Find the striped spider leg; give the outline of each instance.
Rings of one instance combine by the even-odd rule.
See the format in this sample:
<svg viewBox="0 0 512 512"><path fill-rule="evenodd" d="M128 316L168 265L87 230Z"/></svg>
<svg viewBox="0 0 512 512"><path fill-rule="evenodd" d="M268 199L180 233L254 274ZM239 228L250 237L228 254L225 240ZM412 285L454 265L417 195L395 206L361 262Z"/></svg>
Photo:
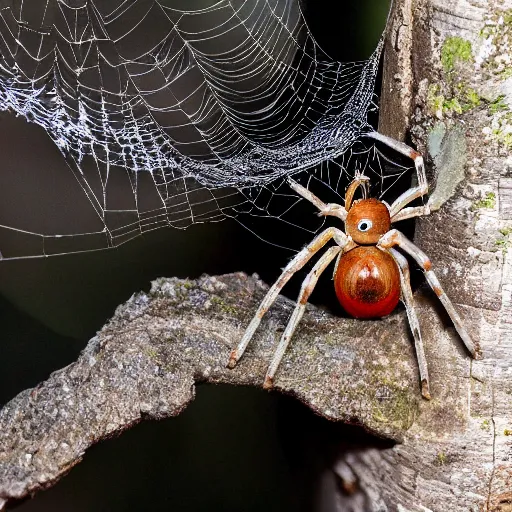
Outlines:
<svg viewBox="0 0 512 512"><path fill-rule="evenodd" d="M334 240L336 245L328 249L313 267L303 282L296 306L285 329L271 361L264 382L264 388L272 388L273 378L293 334L303 315L307 301L313 290L321 274L330 263L339 255L349 250L355 246L350 237L335 227L328 227L316 237L293 258L284 269L280 276L267 293L246 330L238 346L231 352L228 367L233 368L244 353L264 315L275 301L280 291L293 275L298 271L319 251L330 241ZM289 181L293 189L317 206L322 214L340 217L346 216L346 211L341 205L328 205L324 203L308 190L297 183Z"/></svg>
<svg viewBox="0 0 512 512"><path fill-rule="evenodd" d="M429 285L433 290L441 302L453 323L460 337L473 358L479 358L479 353L473 341L465 328L461 319L450 300L444 292L433 270L431 270L431 262L427 255L412 242L408 239L398 230L392 229L382 236L378 243L378 247L390 250L392 247L397 246L412 257L418 264L422 270Z"/></svg>

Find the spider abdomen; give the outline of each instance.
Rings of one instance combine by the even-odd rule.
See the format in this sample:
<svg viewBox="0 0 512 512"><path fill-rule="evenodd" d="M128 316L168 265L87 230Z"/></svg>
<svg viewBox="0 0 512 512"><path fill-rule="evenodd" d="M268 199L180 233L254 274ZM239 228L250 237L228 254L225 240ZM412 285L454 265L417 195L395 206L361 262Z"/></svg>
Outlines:
<svg viewBox="0 0 512 512"><path fill-rule="evenodd" d="M359 246L344 254L339 262L334 279L336 295L341 305L347 313L356 318L379 318L391 313L397 305L400 295L400 279L398 267L391 256L374 246Z"/></svg>

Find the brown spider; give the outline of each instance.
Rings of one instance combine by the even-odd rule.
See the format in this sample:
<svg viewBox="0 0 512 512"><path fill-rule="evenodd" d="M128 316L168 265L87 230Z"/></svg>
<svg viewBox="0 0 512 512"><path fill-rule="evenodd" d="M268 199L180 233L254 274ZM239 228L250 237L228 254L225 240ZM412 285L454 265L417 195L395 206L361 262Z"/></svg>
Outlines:
<svg viewBox="0 0 512 512"><path fill-rule="evenodd" d="M291 260L265 296L236 349L232 351L228 366L234 367L243 354L262 318L290 278L308 262L310 258L332 240L337 244L324 253L304 280L296 305L271 361L264 382L264 388L271 388L276 371L293 334L304 312L308 300L321 274L332 261L337 258L334 276L335 291L341 305L348 313L357 318L376 318L385 316L394 310L401 296L405 306L416 349L423 397L430 400L429 380L426 360L417 316L414 309L414 302L410 284L409 266L407 260L394 246L398 247L413 257L423 271L427 281L443 304L463 342L473 357L477 357L477 351L459 316L431 268L431 263L427 255L416 246L399 231L390 227L392 223L409 218L430 214L430 204L405 208L412 201L427 194L428 188L422 156L411 147L375 132L366 135L384 143L414 160L419 185L409 189L398 197L390 206L374 198L367 198L367 184L370 179L362 175L355 178L346 190L345 207L334 203L326 204L308 190L289 178L289 184L292 189L317 207L320 215L336 216L345 223L345 232L335 227L328 227L316 237ZM360 186L363 192L363 199L353 201L354 194Z"/></svg>

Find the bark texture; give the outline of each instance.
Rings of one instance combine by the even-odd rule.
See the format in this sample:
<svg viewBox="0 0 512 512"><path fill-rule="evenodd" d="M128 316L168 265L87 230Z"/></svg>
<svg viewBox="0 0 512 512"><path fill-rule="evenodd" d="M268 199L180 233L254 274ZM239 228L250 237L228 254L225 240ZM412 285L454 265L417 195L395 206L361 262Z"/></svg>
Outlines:
<svg viewBox="0 0 512 512"><path fill-rule="evenodd" d="M226 368L230 352L240 339L246 326L266 291L266 286L256 278L239 273L216 277L205 277L197 281L162 279L154 282L150 293L134 295L127 303L119 307L110 322L90 341L77 362L53 374L36 388L21 393L0 411L0 498L6 501L19 499L53 484L80 460L86 449L98 441L119 433L143 419L162 418L179 414L194 397L194 383L203 382L261 386L273 350L294 306L293 302L281 297L268 315L244 357L233 371ZM409 342L406 319L400 314L391 316L384 322L369 322L363 330L357 320L342 321L312 306L304 317L299 335L286 355L276 385L277 389L296 396L325 417L346 422L357 422L383 437L400 440L424 407L419 394L415 359ZM468 361L464 356L458 357L468 372ZM389 354L397 364L390 364Z"/></svg>
<svg viewBox="0 0 512 512"><path fill-rule="evenodd" d="M420 398L416 364L404 312L393 314L384 320L365 322L336 318L314 307L309 307L276 377L276 389L294 395L327 418L360 424L373 433L398 441L391 449L345 447L330 475L343 481L345 492L334 495L332 507L355 512L400 511L423 512L512 511L512 250L507 250L512 244L512 77L511 68L512 1L397 0L388 33L381 131L400 139L407 133L428 158L431 182L439 184L433 196L436 213L417 222L416 243L430 256L443 287L456 304L472 336L480 344L484 359L471 361L432 292L423 288L416 295L418 314L426 346L433 398L429 403ZM225 369L229 353L238 341L267 288L254 277L234 274L191 281L164 279L154 282L151 294L138 294L119 308L110 322L91 340L77 362L53 374L46 382L17 396L0 411L0 507L49 486L77 464L88 447L145 419L177 415L193 399L195 382L261 385L273 349L294 305L282 297L266 317L237 369Z"/></svg>
<svg viewBox="0 0 512 512"><path fill-rule="evenodd" d="M427 342L427 357L431 370L438 378L433 401L406 433L403 442L385 453L351 454L349 462L366 489L372 505L354 506L353 510L446 511L512 511L512 271L511 267L512 185L512 60L512 1L448 0L403 0L396 2L388 33L380 131L400 139L408 129L413 143L428 157L431 183L438 185L432 196L436 213L417 220L415 241L431 258L442 285L460 310L473 337L480 343L485 358L470 363L468 376L461 369L461 359L454 357L445 341L420 320Z"/></svg>

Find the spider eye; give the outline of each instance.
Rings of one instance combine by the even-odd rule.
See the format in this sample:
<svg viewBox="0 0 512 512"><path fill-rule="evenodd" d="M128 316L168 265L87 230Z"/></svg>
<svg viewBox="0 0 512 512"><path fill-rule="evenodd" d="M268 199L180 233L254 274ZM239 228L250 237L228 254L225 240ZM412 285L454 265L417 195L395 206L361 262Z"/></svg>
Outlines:
<svg viewBox="0 0 512 512"><path fill-rule="evenodd" d="M358 230L362 232L366 232L370 230L371 229L373 225L371 220L367 219L363 219L361 220L360 220L357 226Z"/></svg>

